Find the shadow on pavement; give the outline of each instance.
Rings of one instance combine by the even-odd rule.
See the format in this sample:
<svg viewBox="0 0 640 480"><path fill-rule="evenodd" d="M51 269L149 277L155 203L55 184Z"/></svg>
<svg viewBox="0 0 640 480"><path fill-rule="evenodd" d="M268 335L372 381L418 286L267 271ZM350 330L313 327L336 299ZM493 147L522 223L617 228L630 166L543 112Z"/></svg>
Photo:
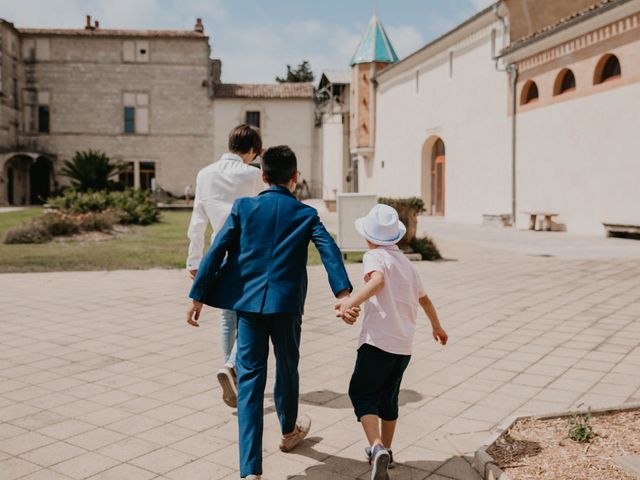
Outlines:
<svg viewBox="0 0 640 480"><path fill-rule="evenodd" d="M300 394L299 399L301 403L318 406L324 406L329 408L344 409L353 407L348 395L344 393L340 393L324 389ZM423 399L422 395L414 390L402 389L399 395L399 406L403 406L409 403L417 402Z"/></svg>
<svg viewBox="0 0 640 480"><path fill-rule="evenodd" d="M314 448L323 438L317 437L310 437L294 452L301 455L322 463L308 468L301 474L287 476L287 480L352 480L367 477L371 469L364 457L360 460L332 455L319 451ZM460 480L468 480L480 478L464 457L443 455L443 459L433 460L419 460L397 461L396 466L390 473L390 479L396 478L404 480L423 480L435 472L445 478Z"/></svg>

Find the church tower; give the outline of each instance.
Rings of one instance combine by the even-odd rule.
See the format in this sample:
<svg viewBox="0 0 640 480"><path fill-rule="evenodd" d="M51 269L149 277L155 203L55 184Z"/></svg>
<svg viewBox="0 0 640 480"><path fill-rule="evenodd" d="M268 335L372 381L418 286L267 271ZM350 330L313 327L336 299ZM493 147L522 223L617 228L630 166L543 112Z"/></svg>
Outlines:
<svg viewBox="0 0 640 480"><path fill-rule="evenodd" d="M377 72L398 61L398 57L377 15L375 13L370 21L350 62L351 67L350 138L350 148L352 160L352 173L355 183L352 189L357 192L358 164L362 165L362 162L373 158L374 149L375 109L375 87L373 80Z"/></svg>

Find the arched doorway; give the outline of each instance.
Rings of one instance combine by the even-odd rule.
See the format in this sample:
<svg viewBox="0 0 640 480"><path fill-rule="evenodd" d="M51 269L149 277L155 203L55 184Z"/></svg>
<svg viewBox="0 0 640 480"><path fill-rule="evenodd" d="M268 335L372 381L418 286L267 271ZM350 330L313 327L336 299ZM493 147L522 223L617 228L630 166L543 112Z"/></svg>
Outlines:
<svg viewBox="0 0 640 480"><path fill-rule="evenodd" d="M442 139L436 135L427 139L423 145L422 150L422 198L425 204L425 208L432 215L444 216L445 212L445 176L446 166L445 145Z"/></svg>
<svg viewBox="0 0 640 480"><path fill-rule="evenodd" d="M52 173L52 165L50 160L44 157L38 157L35 162L32 163L30 170L30 200L31 204L44 204L51 193Z"/></svg>
<svg viewBox="0 0 640 480"><path fill-rule="evenodd" d="M16 155L8 160L4 167L4 177L6 180L7 189L5 199L8 204L17 206L28 205L30 198L30 178L29 171L32 160L29 156L23 155Z"/></svg>

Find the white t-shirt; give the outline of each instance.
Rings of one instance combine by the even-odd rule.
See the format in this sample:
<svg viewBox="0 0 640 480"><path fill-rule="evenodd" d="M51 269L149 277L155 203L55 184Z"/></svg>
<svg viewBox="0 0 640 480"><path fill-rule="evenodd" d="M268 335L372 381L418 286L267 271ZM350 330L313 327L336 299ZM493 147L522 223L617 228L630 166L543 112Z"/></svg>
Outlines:
<svg viewBox="0 0 640 480"><path fill-rule="evenodd" d="M267 187L262 180L261 170L244 163L241 157L232 153L225 153L218 161L207 166L198 172L192 216L188 231L190 242L187 261L187 268L191 270L198 268L203 255L205 240L204 236L208 223L212 225L213 231L211 242L212 244L216 234L224 224L231 210L233 202L238 198L255 196Z"/></svg>
<svg viewBox="0 0 640 480"><path fill-rule="evenodd" d="M405 355L410 355L412 351L413 336L416 328L417 310L419 306L419 299L425 295L424 289L418 272L405 255L397 246L380 246L365 253L363 258L364 274L365 281L369 281L372 272L378 271L384 274L385 283L383 288L375 295L365 302L362 328L359 340L358 348L364 344L369 344L389 353Z"/></svg>

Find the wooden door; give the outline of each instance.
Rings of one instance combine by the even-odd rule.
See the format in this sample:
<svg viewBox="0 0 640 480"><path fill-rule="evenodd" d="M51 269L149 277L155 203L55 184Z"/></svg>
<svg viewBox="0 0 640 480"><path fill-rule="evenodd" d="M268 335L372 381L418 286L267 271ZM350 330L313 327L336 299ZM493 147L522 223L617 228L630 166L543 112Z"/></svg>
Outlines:
<svg viewBox="0 0 640 480"><path fill-rule="evenodd" d="M433 172L432 171L434 182L434 195L435 215L443 216L445 212L445 155L440 155L435 158Z"/></svg>

